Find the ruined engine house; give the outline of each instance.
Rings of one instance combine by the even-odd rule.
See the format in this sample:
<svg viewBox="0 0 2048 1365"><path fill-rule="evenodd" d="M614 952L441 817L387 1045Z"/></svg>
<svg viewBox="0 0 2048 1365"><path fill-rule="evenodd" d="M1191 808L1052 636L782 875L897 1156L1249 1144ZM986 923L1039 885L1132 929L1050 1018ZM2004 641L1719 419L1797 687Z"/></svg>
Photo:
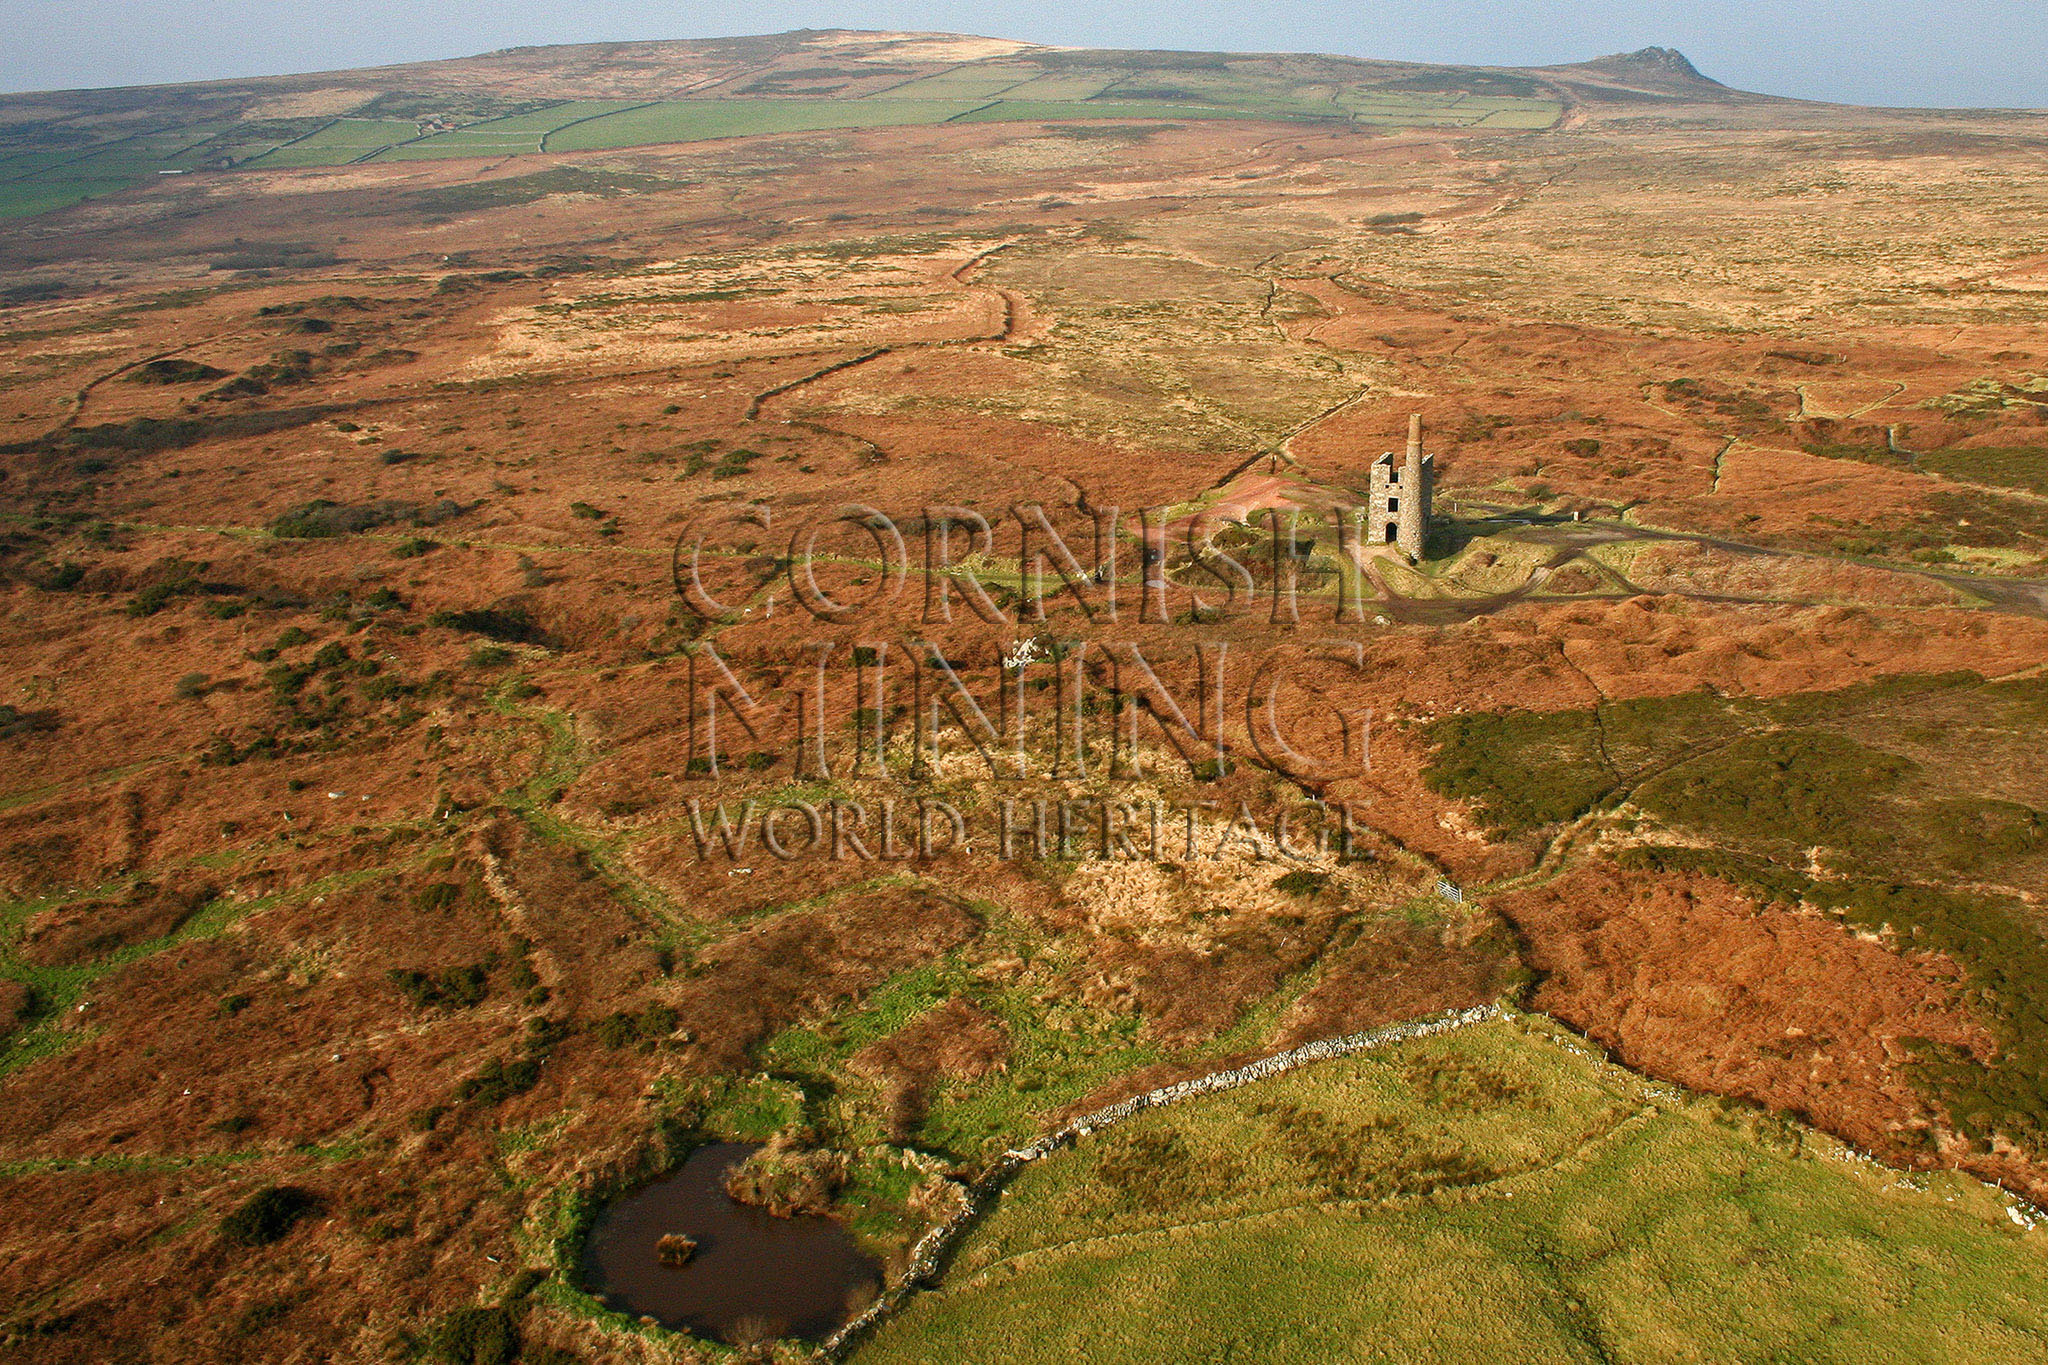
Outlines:
<svg viewBox="0 0 2048 1365"><path fill-rule="evenodd" d="M1412 559L1421 559L1429 531L1435 474L1434 457L1423 451L1421 416L1412 416L1405 458L1386 451L1370 466L1366 537L1369 544L1395 545Z"/></svg>

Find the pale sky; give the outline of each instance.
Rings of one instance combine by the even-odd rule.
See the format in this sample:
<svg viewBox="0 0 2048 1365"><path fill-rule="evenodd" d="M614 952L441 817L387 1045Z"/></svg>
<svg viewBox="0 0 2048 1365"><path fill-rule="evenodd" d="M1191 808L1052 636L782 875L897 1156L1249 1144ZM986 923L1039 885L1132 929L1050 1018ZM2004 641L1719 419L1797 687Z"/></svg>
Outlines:
<svg viewBox="0 0 2048 1365"><path fill-rule="evenodd" d="M1653 45L1681 48L1707 75L1745 89L1804 98L1895 105L2048 107L2048 4L2041 0L1778 0L1774 4L1721 0L1385 0L1377 5L1316 0L1042 3L936 0L726 0L718 5L581 0L321 0L293 5L272 0L0 0L0 90L22 90L155 83L347 68L471 54L517 45L771 33L796 28L910 29L963 32L1074 46L1325 52L1368 57L1500 65L1555 64Z"/></svg>

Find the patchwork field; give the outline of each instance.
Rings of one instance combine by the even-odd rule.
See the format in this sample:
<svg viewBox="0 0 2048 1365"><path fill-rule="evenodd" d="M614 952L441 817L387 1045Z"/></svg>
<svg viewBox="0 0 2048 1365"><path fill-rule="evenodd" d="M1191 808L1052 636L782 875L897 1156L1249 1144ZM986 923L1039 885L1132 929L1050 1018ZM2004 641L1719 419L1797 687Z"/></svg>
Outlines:
<svg viewBox="0 0 2048 1365"><path fill-rule="evenodd" d="M784 78L790 53L764 48L750 77L736 80L722 53L680 44L639 44L617 53L613 71L586 73L570 99L508 100L491 90L517 62L490 58L346 77L349 94L329 118L273 115L313 81L289 78L198 87L184 104L137 110L84 91L26 98L0 125L0 216L28 215L142 184L161 174L344 165L369 160L431 160L599 150L810 130L918 125L945 122L1213 118L1302 119L1380 127L1547 128L1563 115L1564 91L1539 79L1521 80L1519 97L1479 96L1462 91L1389 93L1373 88L1402 74L1396 66L1316 58L1206 58L1192 66L1180 54L1124 54L1127 65L1076 76L1067 69L1073 54L1047 50L1017 52L960 64L930 60L889 70L926 75L878 84L861 78L860 51L847 51L845 66L807 66ZM702 88L687 98L632 99L634 57L643 53L671 69L675 86ZM878 34L877 50L905 46Z"/></svg>
<svg viewBox="0 0 2048 1365"><path fill-rule="evenodd" d="M1845 1156L1836 1144L1747 1108L1694 1100L1640 1081L1536 1027L1491 1026L1315 1068L1243 1090L1144 1115L1030 1167L959 1252L940 1287L921 1295L854 1358L862 1362L1103 1360L1674 1361L2034 1358L2048 1348L2048 1317L2039 1306L2048 1253L2012 1223L1993 1191L1949 1176L1910 1180Z"/></svg>

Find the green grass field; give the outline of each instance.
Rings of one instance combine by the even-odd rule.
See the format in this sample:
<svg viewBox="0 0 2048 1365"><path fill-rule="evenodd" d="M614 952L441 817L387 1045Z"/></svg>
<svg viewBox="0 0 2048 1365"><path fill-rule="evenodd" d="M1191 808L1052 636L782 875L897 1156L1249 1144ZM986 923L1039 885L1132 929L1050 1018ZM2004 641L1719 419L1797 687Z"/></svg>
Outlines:
<svg viewBox="0 0 2048 1365"><path fill-rule="evenodd" d="M46 181L0 185L0 218L29 216L62 208L96 197L128 188L135 183L132 179L102 182L79 178L54 183Z"/></svg>
<svg viewBox="0 0 2048 1365"><path fill-rule="evenodd" d="M109 140L96 146L71 147L60 151L23 150L0 159L0 217L29 215L121 190L156 179L159 173L189 170L202 163L213 148L239 131L233 123L210 122ZM254 150L266 150L288 132Z"/></svg>
<svg viewBox="0 0 2048 1365"><path fill-rule="evenodd" d="M990 68L941 73L890 88L866 98L869 102L880 99L986 100L1033 80L1039 73L1033 68Z"/></svg>
<svg viewBox="0 0 2048 1365"><path fill-rule="evenodd" d="M885 97L849 101L795 98L666 101L578 124L549 139L550 151L596 150L669 142L681 142L787 132L939 123L977 108L975 101L895 99Z"/></svg>
<svg viewBox="0 0 2048 1365"><path fill-rule="evenodd" d="M920 1295L854 1357L862 1365L919 1362L1362 1361L1457 1362L2005 1361L2048 1357L2048 1232L2021 1232L1987 1188L1947 1175L1916 1179L1843 1159L1831 1142L1745 1110L1682 1097L1599 1061L1539 1021L1491 1025L1317 1068L1140 1118L1029 1168L965 1244L939 1289Z"/></svg>
<svg viewBox="0 0 2048 1365"><path fill-rule="evenodd" d="M417 125L409 121L343 118L306 137L244 163L263 169L343 164L418 135Z"/></svg>
<svg viewBox="0 0 2048 1365"><path fill-rule="evenodd" d="M565 127L640 107L640 101L571 101L545 109L477 123L392 147L375 157L378 161L432 159L451 157L491 157L554 150L550 138Z"/></svg>
<svg viewBox="0 0 2048 1365"><path fill-rule="evenodd" d="M635 107L645 101L625 101L575 100L536 110L471 124L453 133L436 135L442 137L468 135L485 136L540 135L552 132L569 124Z"/></svg>
<svg viewBox="0 0 2048 1365"><path fill-rule="evenodd" d="M1186 119L1248 117L1241 111L1217 106L1132 103L1101 100L1082 102L1049 102L1005 100L989 104L961 116L959 122L1039 121L1051 122L1084 119L1122 120L1143 119L1181 120Z"/></svg>
<svg viewBox="0 0 2048 1365"><path fill-rule="evenodd" d="M1086 99L1102 94L1120 80L1128 76L1130 72L1110 72L1086 75L1047 74L1005 91L1006 97L1015 100L1044 101L1072 101Z"/></svg>

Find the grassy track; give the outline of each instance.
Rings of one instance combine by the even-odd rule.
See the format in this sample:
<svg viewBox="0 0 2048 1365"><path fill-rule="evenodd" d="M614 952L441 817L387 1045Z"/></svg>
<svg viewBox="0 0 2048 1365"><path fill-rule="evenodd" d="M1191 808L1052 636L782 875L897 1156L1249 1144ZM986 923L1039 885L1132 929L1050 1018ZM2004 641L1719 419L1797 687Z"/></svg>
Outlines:
<svg viewBox="0 0 2048 1365"><path fill-rule="evenodd" d="M1945 1175L1916 1182L1839 1157L1827 1140L1651 1086L1545 1035L1503 1023L1309 1069L1263 1085L1147 1115L1031 1167L964 1247L942 1288L922 1296L854 1357L857 1362L1251 1361L1560 1362L2016 1360L2048 1357L2048 1233L2021 1233L1986 1188Z"/></svg>

